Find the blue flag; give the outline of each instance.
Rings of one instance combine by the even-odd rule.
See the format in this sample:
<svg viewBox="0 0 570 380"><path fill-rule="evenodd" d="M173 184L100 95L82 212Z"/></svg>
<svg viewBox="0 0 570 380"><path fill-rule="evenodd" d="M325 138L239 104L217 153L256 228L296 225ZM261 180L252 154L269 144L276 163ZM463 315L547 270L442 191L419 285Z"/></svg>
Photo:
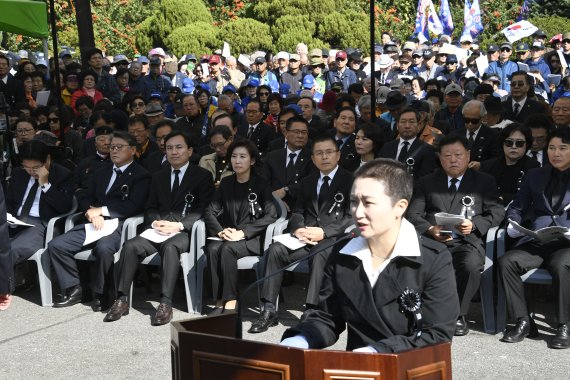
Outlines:
<svg viewBox="0 0 570 380"><path fill-rule="evenodd" d="M464 24L465 24L462 35L470 35L473 39L483 31L483 27L481 17L481 13L479 4L479 0L475 0L470 4L469 0L465 0L464 13Z"/></svg>
<svg viewBox="0 0 570 380"><path fill-rule="evenodd" d="M524 0L520 10L520 12L516 20L518 22L526 19L528 16L530 10L529 7L529 2L526 0Z"/></svg>
<svg viewBox="0 0 570 380"><path fill-rule="evenodd" d="M451 13L448 0L441 0L439 12L439 17L441 21L443 28L443 34L451 36L454 29L454 27Z"/></svg>

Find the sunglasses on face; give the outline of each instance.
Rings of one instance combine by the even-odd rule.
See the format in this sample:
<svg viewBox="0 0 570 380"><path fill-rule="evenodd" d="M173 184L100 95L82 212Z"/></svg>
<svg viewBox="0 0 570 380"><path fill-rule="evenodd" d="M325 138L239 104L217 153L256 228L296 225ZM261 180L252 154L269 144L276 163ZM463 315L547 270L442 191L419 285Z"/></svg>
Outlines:
<svg viewBox="0 0 570 380"><path fill-rule="evenodd" d="M504 141L504 145L509 148L514 146L517 148L523 148L526 143L526 141L524 140L519 140L507 139Z"/></svg>
<svg viewBox="0 0 570 380"><path fill-rule="evenodd" d="M503 52L511 52L511 49L507 48L501 48L500 51Z"/></svg>
<svg viewBox="0 0 570 380"><path fill-rule="evenodd" d="M269 96L269 92L261 92L260 91L259 96Z"/></svg>
<svg viewBox="0 0 570 380"><path fill-rule="evenodd" d="M481 119L479 118L468 118L464 117L463 120L465 124L470 124L475 125L479 124L479 123Z"/></svg>
<svg viewBox="0 0 570 380"><path fill-rule="evenodd" d="M50 123L55 123L59 122L59 118L50 118L48 119Z"/></svg>
<svg viewBox="0 0 570 380"><path fill-rule="evenodd" d="M518 81L514 82L511 82L511 87L523 87L527 84L523 81Z"/></svg>

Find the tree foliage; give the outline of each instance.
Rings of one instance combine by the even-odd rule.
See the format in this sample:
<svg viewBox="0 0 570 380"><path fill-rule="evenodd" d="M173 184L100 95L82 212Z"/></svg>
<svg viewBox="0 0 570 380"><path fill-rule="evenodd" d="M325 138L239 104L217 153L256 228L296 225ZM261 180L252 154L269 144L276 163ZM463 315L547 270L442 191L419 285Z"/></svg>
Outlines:
<svg viewBox="0 0 570 380"><path fill-rule="evenodd" d="M185 54L192 53L200 55L205 54L210 54L214 50L220 48L221 44L217 36L217 29L210 23L200 22L196 22L191 24L177 28L165 38L164 43L169 49L169 50L179 57Z"/></svg>
<svg viewBox="0 0 570 380"><path fill-rule="evenodd" d="M238 18L227 23L220 27L219 34L219 40L229 42L232 52L252 52L256 50L270 50L273 45L273 40L271 35L269 26L256 20L248 18Z"/></svg>

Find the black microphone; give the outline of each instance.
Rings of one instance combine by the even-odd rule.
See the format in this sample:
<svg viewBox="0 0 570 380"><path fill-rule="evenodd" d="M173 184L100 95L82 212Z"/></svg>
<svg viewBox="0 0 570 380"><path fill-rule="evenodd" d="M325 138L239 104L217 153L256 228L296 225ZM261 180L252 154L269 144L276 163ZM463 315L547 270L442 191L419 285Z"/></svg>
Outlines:
<svg viewBox="0 0 570 380"><path fill-rule="evenodd" d="M313 257L317 254L342 241L350 239L359 236L360 232L358 228L355 228L334 240L322 245L318 244L311 248L307 256L304 257L290 263L276 271L257 280L248 286L243 293L239 296L236 307L236 311L237 315L236 320L236 336L238 339L242 339L242 317L241 308L242 300L245 296L253 287L266 280L281 273L289 268Z"/></svg>

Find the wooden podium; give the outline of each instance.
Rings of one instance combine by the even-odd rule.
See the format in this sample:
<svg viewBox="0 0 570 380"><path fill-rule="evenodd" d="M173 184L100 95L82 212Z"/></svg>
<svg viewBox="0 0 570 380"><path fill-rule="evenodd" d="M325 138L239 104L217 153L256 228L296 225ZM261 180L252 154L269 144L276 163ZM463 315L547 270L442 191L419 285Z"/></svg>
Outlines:
<svg viewBox="0 0 570 380"><path fill-rule="evenodd" d="M229 314L175 322L171 323L171 354L173 379L208 380L320 380L415 379L419 380L436 379L451 379L451 360L450 343L444 343L394 354L369 354L327 350L305 350L235 338L235 314Z"/></svg>

